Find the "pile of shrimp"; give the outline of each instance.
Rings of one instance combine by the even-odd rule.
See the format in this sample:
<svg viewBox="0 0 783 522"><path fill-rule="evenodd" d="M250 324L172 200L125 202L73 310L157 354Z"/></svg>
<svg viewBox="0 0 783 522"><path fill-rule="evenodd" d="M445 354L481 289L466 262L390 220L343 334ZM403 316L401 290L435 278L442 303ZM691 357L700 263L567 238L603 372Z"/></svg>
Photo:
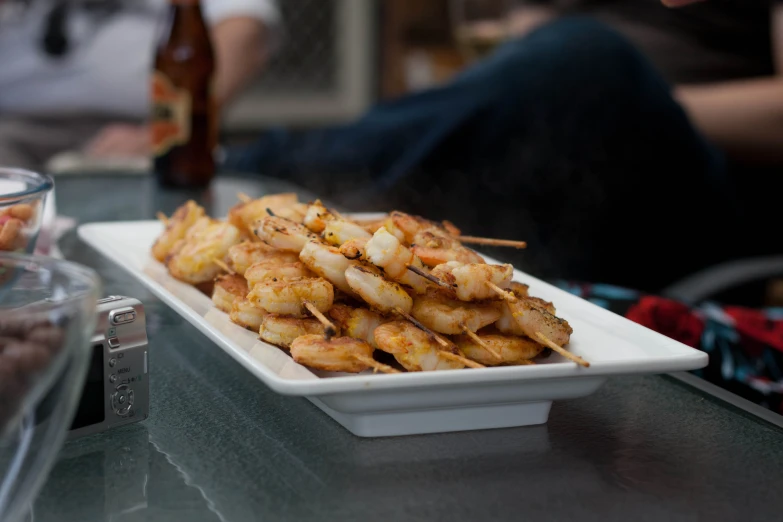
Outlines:
<svg viewBox="0 0 783 522"><path fill-rule="evenodd" d="M296 362L320 371L356 373L370 370L388 373L535 364L535 359L555 351L584 367L590 364L565 349L573 330L565 319L559 318L552 303L530 296L526 285L513 281L513 267L509 264L487 264L480 255L462 243L468 238L449 222L438 223L396 211L377 221L356 221L316 201L305 205L293 194L275 194L253 200L243 195L224 221L213 219L193 201L187 202L170 217L159 214L166 227L152 247L152 254L176 278L210 293L215 306L229 315L233 323L258 333L261 340L287 350ZM515 242L469 238L495 244Z"/></svg>

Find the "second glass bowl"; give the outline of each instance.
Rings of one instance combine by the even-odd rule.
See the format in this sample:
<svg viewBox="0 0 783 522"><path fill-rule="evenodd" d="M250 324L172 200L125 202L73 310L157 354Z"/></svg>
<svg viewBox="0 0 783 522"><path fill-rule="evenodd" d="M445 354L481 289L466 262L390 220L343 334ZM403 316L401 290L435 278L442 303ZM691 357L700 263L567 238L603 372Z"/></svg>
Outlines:
<svg viewBox="0 0 783 522"><path fill-rule="evenodd" d="M45 202L54 185L52 179L45 175L23 169L0 167L0 251L7 251L23 253L32 253L42 224Z"/></svg>

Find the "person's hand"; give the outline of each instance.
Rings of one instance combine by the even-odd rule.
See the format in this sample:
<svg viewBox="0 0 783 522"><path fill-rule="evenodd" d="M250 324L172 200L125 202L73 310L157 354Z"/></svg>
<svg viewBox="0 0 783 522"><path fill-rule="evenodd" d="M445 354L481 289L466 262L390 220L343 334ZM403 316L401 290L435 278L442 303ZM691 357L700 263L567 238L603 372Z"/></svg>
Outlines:
<svg viewBox="0 0 783 522"><path fill-rule="evenodd" d="M84 148L84 152L88 157L101 158L119 157L126 158L145 156L149 154L151 145L150 130L147 125L112 124L101 129Z"/></svg>

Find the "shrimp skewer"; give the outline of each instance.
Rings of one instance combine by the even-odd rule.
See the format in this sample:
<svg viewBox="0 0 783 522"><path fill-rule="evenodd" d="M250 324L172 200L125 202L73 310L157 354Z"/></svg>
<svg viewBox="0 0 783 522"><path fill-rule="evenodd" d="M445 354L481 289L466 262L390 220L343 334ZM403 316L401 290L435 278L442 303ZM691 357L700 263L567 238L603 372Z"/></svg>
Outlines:
<svg viewBox="0 0 783 522"><path fill-rule="evenodd" d="M347 269L345 273L346 280L351 289L373 308L383 313L391 313L400 310L408 314L413 306L413 300L403 288L397 283L386 280L376 271L364 266L356 265Z"/></svg>
<svg viewBox="0 0 783 522"><path fill-rule="evenodd" d="M413 266L418 272L424 272L424 265L408 248L401 244L398 238L390 233L384 228L380 228L365 245L365 258L371 263L379 268L383 269L385 275L394 280L410 287L417 293L425 293L429 285L429 280L415 272L408 269Z"/></svg>
<svg viewBox="0 0 783 522"><path fill-rule="evenodd" d="M276 314L269 314L264 317L259 329L259 333L260 339L271 344L287 349L289 349L294 340L303 335L316 335L324 338L326 334L324 325L316 319L312 318L298 318L278 315ZM334 335L340 334L336 331Z"/></svg>
<svg viewBox="0 0 783 522"><path fill-rule="evenodd" d="M346 280L346 273L347 269L353 266L358 266L359 262L350 260L343 256L337 248L314 241L311 241L304 245L299 255L300 259L309 269L330 282L338 289L354 297L358 297Z"/></svg>
<svg viewBox="0 0 783 522"><path fill-rule="evenodd" d="M493 366L501 364L533 364L530 360L539 354L545 348L538 343L526 338L489 333L475 334L476 338L465 336L459 336L455 338L455 344L470 358L486 365ZM484 345L491 346L500 356L487 357L487 350L475 339L478 338Z"/></svg>
<svg viewBox="0 0 783 522"><path fill-rule="evenodd" d="M333 371L353 373L358 373L372 367L382 371L396 372L396 370L380 363L375 362L372 356L373 348L366 342L348 337L340 337L327 340L318 335L305 335L297 338L293 341L290 348L291 354L295 361L309 367L327 371Z"/></svg>
<svg viewBox="0 0 783 522"><path fill-rule="evenodd" d="M246 270L244 276L251 288L257 284L267 280L289 280L305 278L313 278L313 273L302 263L298 261L291 263L279 264L275 262L264 262L256 263Z"/></svg>
<svg viewBox="0 0 783 522"><path fill-rule="evenodd" d="M296 317L305 317L304 301L309 301L319 312L327 312L331 307L334 300L334 292L332 284L322 278L304 278L292 280L265 280L256 284L248 295L248 299L268 312L283 315L288 315Z"/></svg>
<svg viewBox="0 0 783 522"><path fill-rule="evenodd" d="M267 216L256 222L254 232L256 236L269 246L287 252L300 253L305 244L313 240L317 240L317 236L304 226L284 218L277 216Z"/></svg>
<svg viewBox="0 0 783 522"><path fill-rule="evenodd" d="M330 321L320 312L316 306L308 301L304 301L303 304L306 309L323 325L324 329L324 336L327 341L337 334L337 330L334 324Z"/></svg>
<svg viewBox="0 0 783 522"><path fill-rule="evenodd" d="M245 241L230 248L226 260L228 265L235 271L241 275L245 273L248 268L255 264L262 262L276 263L280 264L297 262L298 258L297 254L289 252L284 252L271 247L261 242L255 242Z"/></svg>
<svg viewBox="0 0 783 522"><path fill-rule="evenodd" d="M163 233L159 236L152 248L153 257L160 262L164 262L174 246L180 241L184 239L189 229L200 219L205 216L205 209L194 202L190 200L176 210L171 218L167 218L164 222L166 228Z"/></svg>
<svg viewBox="0 0 783 522"><path fill-rule="evenodd" d="M494 290L506 300L512 316L516 323L516 327L528 337L542 343L564 357L584 367L590 367L589 363L582 358L571 353L563 348L570 340L570 335L574 332L567 321L556 316L547 309L547 304L554 310L550 303L532 298L518 298L510 293L496 287L488 282L488 286Z"/></svg>
<svg viewBox="0 0 783 522"><path fill-rule="evenodd" d="M451 343L446 350L442 350L436 341L429 335L412 324L402 321L393 321L377 327L374 335L380 349L393 355L398 362L406 369L410 371L430 371L456 369L464 368L466 366L479 367L483 366L461 356L456 346Z"/></svg>
<svg viewBox="0 0 783 522"><path fill-rule="evenodd" d="M345 219L334 219L327 222L322 234L325 241L335 246L339 246L348 241L354 239L369 239L373 236L361 226Z"/></svg>
<svg viewBox="0 0 783 522"><path fill-rule="evenodd" d="M218 277L215 282L212 296L212 300L217 308L227 313L231 312L235 300L245 298L248 292L247 282L243 277L236 274L226 274Z"/></svg>
<svg viewBox="0 0 783 522"><path fill-rule="evenodd" d="M263 320L267 313L267 311L258 306L247 298L244 297L235 299L232 305L229 317L232 322L253 331L258 331Z"/></svg>
<svg viewBox="0 0 783 522"><path fill-rule="evenodd" d="M425 294L416 297L410 314L429 328L442 334L453 335L463 334L466 328L474 332L497 321L501 317L500 302L465 302L452 299L438 290L432 289Z"/></svg>
<svg viewBox="0 0 783 522"><path fill-rule="evenodd" d="M377 327L389 321L381 315L366 308L355 308L342 304L335 304L328 312L329 317L335 322L346 336L363 340L370 344L373 348L378 349L378 346L374 336L374 332Z"/></svg>
<svg viewBox="0 0 783 522"><path fill-rule="evenodd" d="M511 282L513 275L513 266L509 264L498 265L480 264L474 263L466 264L453 261L436 266L432 271L432 275L454 287L453 291L455 296L463 301L485 300L495 297L495 290L489 286L490 282L494 287L507 288Z"/></svg>
<svg viewBox="0 0 783 522"><path fill-rule="evenodd" d="M230 248L241 241L241 235L238 229L229 223L221 222L213 222L207 218L201 218L205 220L194 225L188 233L182 244L166 263L171 275L177 279L192 284L198 284L211 281L221 272L221 268L214 263L214 259L224 259Z"/></svg>

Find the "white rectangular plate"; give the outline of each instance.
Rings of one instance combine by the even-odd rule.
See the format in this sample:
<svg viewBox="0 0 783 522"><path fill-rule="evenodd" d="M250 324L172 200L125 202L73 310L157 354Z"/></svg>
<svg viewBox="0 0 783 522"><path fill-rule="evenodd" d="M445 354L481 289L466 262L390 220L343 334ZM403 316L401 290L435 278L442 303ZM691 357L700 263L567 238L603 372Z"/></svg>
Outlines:
<svg viewBox="0 0 783 522"><path fill-rule="evenodd" d="M643 327L519 271L515 271L515 279L530 285L531 294L554 302L560 316L568 320L574 330L569 350L590 362L590 368L583 368L555 354L535 365L386 375L367 372L355 375L313 372L294 362L286 352L259 340L256 334L231 323L226 314L214 308L211 299L192 287L172 278L164 267L150 256L150 247L163 228L157 221L91 223L78 228L80 238L127 270L143 284L273 390L282 394L304 396L349 430L359 436L385 436L508 427L546 423L552 400L584 397L598 389L608 376L690 370L707 365L707 355Z"/></svg>

